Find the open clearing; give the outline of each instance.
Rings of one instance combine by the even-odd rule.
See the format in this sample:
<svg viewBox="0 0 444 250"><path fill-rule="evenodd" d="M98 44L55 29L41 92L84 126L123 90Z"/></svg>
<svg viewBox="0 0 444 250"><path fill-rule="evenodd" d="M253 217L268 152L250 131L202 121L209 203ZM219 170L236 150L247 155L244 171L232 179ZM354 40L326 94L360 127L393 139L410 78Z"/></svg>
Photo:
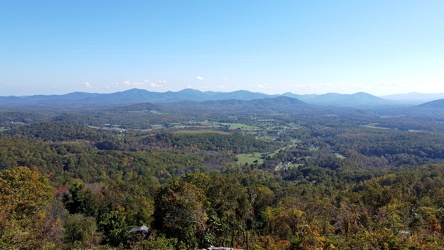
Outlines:
<svg viewBox="0 0 444 250"><path fill-rule="evenodd" d="M263 159L261 157L261 153L257 152L253 152L255 153L239 154L237 156L238 161L238 165L244 165L246 162L248 165L255 164L255 163L262 164L263 163Z"/></svg>
<svg viewBox="0 0 444 250"><path fill-rule="evenodd" d="M210 130L178 130L180 131L175 131L174 134L217 134L228 135L232 133L222 131Z"/></svg>

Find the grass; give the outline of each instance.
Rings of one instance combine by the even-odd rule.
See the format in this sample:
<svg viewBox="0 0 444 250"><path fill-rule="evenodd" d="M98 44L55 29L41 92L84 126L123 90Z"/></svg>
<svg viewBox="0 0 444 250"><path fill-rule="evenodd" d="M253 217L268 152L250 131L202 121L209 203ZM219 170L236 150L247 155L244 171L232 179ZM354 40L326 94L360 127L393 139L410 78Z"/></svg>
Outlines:
<svg viewBox="0 0 444 250"><path fill-rule="evenodd" d="M363 127L377 129L382 129L387 130L385 129L389 129L391 128L381 127L380 127L378 123L369 123L371 124L362 125Z"/></svg>
<svg viewBox="0 0 444 250"><path fill-rule="evenodd" d="M178 130L180 131L175 131L174 134L207 134L215 134L228 135L232 133L222 131L208 130Z"/></svg>
<svg viewBox="0 0 444 250"><path fill-rule="evenodd" d="M225 127L229 129L230 130L241 130L247 132L256 132L261 130L262 129L258 127L240 123L222 123L205 120L203 121L197 121L181 123L173 123L172 126L173 127L177 129L196 128L201 130L206 129L220 129Z"/></svg>
<svg viewBox="0 0 444 250"><path fill-rule="evenodd" d="M243 165L246 163L249 165L254 164L256 160L258 164L262 164L263 163L263 159L261 157L261 153L256 152L254 153L243 154L239 154L237 155L238 161L238 165Z"/></svg>
<svg viewBox="0 0 444 250"><path fill-rule="evenodd" d="M271 142L275 140L275 138L271 136L258 136L257 139L261 141Z"/></svg>
<svg viewBox="0 0 444 250"><path fill-rule="evenodd" d="M334 153L337 158L341 159L345 159L346 157L341 154L337 153Z"/></svg>
<svg viewBox="0 0 444 250"><path fill-rule="evenodd" d="M279 153L281 150L284 151L291 147L296 146L297 146L299 142L300 144L300 140L294 139L292 139L291 142L291 144L283 147L279 148L273 152L268 154L268 156L272 157Z"/></svg>
<svg viewBox="0 0 444 250"><path fill-rule="evenodd" d="M230 130L231 129L235 129L246 130L252 131L251 130L257 131L255 130L260 130L260 128L255 126L252 126L240 123L219 123L223 126L228 126Z"/></svg>

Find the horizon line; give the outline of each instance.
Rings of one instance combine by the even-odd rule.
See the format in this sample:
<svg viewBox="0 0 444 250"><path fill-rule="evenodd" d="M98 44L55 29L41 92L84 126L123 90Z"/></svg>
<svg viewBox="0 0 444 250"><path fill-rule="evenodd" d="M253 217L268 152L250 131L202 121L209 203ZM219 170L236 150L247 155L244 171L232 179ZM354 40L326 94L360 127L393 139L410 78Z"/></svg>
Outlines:
<svg viewBox="0 0 444 250"><path fill-rule="evenodd" d="M271 96L279 96L287 94L291 94L300 96L315 95L340 94L338 95L353 95L363 93L378 97L392 96L403 95L417 94L422 95L444 95L444 92L427 93L419 92L398 93L392 94L381 94L383 95L372 94L368 92L363 91L359 91L351 93L330 92L326 92L321 94L312 93L308 94L300 94L294 93L289 91L278 94L272 94L258 91L254 91L245 89L241 89L229 91L204 90L192 88L184 88L180 90L155 91L142 88L130 88L128 89L115 91L113 92L95 92L79 91L75 91L59 94L54 94L50 93L46 94L17 95L0 95L0 97L21 97L44 96L60 96L72 94L76 93L97 94L111 94L120 93L133 90L138 90L155 93L167 93L169 92L176 93L188 90L199 91L197 92L206 93L210 92L217 93L230 93L242 91L253 93L266 95Z"/></svg>

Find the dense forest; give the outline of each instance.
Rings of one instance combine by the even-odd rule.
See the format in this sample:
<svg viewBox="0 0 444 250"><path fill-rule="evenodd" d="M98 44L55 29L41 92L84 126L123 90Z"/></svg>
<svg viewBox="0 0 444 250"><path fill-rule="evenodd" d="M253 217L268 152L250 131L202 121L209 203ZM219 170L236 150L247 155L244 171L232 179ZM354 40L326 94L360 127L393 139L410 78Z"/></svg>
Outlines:
<svg viewBox="0 0 444 250"><path fill-rule="evenodd" d="M222 246L243 249L444 249L444 131L439 116L417 112L410 115L397 115L398 109L309 108L297 102L281 99L276 107L269 99L265 104L270 108L264 109L250 101L247 109L234 112L213 102L205 113L198 103L160 106L146 104L81 111L64 109L56 111L44 109L38 112L8 111L0 112L0 249L200 249L212 246Z"/></svg>

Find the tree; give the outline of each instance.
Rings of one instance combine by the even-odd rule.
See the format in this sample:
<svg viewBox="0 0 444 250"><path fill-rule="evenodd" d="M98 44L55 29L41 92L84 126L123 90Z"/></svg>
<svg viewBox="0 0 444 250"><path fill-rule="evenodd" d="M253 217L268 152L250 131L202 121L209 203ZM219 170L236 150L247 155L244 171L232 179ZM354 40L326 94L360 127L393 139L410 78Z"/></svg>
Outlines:
<svg viewBox="0 0 444 250"><path fill-rule="evenodd" d="M80 180L74 180L69 186L69 194L65 193L63 196L63 200L67 209L71 214L78 213L82 213L88 216L97 216L98 210L98 200L96 196L90 189L86 188L84 183Z"/></svg>
<svg viewBox="0 0 444 250"><path fill-rule="evenodd" d="M249 195L247 190L234 175L211 174L211 181L206 195L210 203L209 211L208 211L210 218L212 218L210 225L215 234L216 244L234 246L238 244L243 245L246 243L247 229L247 221L251 219L252 215L252 208Z"/></svg>
<svg viewBox="0 0 444 250"><path fill-rule="evenodd" d="M104 242L108 243L113 246L118 246L122 244L125 244L128 239L128 234L127 230L128 226L126 223L126 218L122 207L118 207L117 209L100 215L98 224L99 228L104 234Z"/></svg>
<svg viewBox="0 0 444 250"><path fill-rule="evenodd" d="M49 183L48 179L40 174L36 168L30 169L26 167L18 167L11 170L7 170L0 172L0 247L4 248L31 249L37 249L44 248L46 244L51 244L50 241L56 239L45 239L41 237L48 215L48 208L53 200L52 187Z"/></svg>
<svg viewBox="0 0 444 250"><path fill-rule="evenodd" d="M64 242L66 243L66 247L73 248L89 248L96 245L100 242L100 236L97 232L97 227L96 223L95 218L91 217L86 217L81 214L74 214L68 216L65 223L64 228Z"/></svg>
<svg viewBox="0 0 444 250"><path fill-rule="evenodd" d="M205 210L207 203L206 198L202 191L194 185L190 183L174 179L162 186L155 198L154 227L171 238L176 238L187 246L188 249L193 249L203 242L206 229L207 214Z"/></svg>

